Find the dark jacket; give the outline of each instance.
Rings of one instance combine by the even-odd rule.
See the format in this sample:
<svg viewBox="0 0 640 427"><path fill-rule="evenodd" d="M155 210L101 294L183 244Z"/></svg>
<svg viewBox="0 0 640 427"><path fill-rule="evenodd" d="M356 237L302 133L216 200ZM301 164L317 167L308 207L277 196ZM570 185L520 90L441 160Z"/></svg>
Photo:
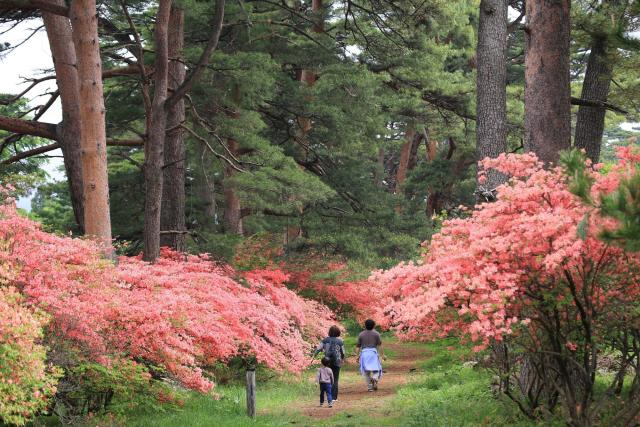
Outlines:
<svg viewBox="0 0 640 427"><path fill-rule="evenodd" d="M314 353L314 358L319 352L324 352L325 356L326 356L328 352L332 345L338 345L340 353L340 358L335 365L337 366L341 366L343 361L345 358L344 343L340 338L334 337L325 337L319 344Z"/></svg>

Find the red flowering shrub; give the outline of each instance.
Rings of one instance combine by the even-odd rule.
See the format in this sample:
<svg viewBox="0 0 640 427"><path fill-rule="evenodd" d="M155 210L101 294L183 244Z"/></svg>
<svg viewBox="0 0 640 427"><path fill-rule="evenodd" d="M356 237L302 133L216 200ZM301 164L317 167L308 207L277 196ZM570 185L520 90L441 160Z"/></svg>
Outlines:
<svg viewBox="0 0 640 427"><path fill-rule="evenodd" d="M637 363L640 334L640 256L604 242L598 238L601 229L614 226L616 222L604 218L569 191L567 178L562 168L545 170L534 154L502 155L497 159L483 161L484 168L494 168L512 177L510 181L499 188L497 202L479 205L468 218L445 221L441 232L434 236L423 259L416 264L402 264L388 271L375 273L371 278L372 286L382 297L380 314L405 337L424 339L454 333L465 335L478 343L476 350L507 340L510 346L519 346L528 360L537 360L538 373L545 368L548 375L541 382L551 390L550 395L561 395L568 416L575 425L596 417L593 401L598 356L610 345L622 353L619 360L622 382L627 368ZM591 171L594 193L612 191L622 177L635 169L635 163L628 158L606 175ZM530 389L521 391L531 403Z"/></svg>
<svg viewBox="0 0 640 427"><path fill-rule="evenodd" d="M125 357L160 367L188 387L201 391L209 391L213 385L203 374L202 369L216 361L224 361L237 356L252 359L271 368L298 371L304 368L309 347L333 321L331 312L319 304L301 298L281 285L285 276L274 273L248 272L244 279L229 267L217 265L204 256L185 256L165 249L156 264L145 263L138 257L121 257L117 266L102 259L100 248L90 241L57 236L43 232L35 222L18 216L12 204L5 204L0 209L0 265L7 266L0 274L20 291L29 301L51 314L50 341L69 343L85 358L107 365L116 357ZM6 277L4 271L16 271L12 277Z"/></svg>
<svg viewBox="0 0 640 427"><path fill-rule="evenodd" d="M328 255L312 251L301 253L289 254L284 257L280 236L268 235L260 235L246 240L236 248L236 255L234 259L234 265L243 270L252 269L258 269L263 272L276 271L286 276L286 279L279 281L293 289L298 293L330 307L345 316L354 316L359 319L368 317L371 300L370 288L371 284L366 280L366 276L361 279L353 279L362 276L362 273L354 272L342 257Z"/></svg>

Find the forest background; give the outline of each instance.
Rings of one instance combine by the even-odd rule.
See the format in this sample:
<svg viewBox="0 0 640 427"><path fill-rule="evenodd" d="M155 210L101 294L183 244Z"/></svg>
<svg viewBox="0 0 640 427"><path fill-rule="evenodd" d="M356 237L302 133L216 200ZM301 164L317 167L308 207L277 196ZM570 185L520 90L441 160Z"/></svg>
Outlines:
<svg viewBox="0 0 640 427"><path fill-rule="evenodd" d="M442 336L455 331L477 343L475 351L490 351L501 389L530 420L558 416L577 426L605 419L634 420L639 410L634 398L640 390L637 314L637 133L631 124L638 121L638 3L624 2L461 0L324 2L270 1L179 1L5 0L0 3L3 41L1 53L6 64L43 30L54 62L0 99L0 177L5 185L1 215L3 303L17 315L3 320L25 338L13 361L33 354L34 377L13 375L7 385L25 381L25 406L0 414L2 418L19 424L43 409L41 400L54 395L62 418L88 414L95 382L111 375L133 375L141 384L165 375L189 388L208 393L214 385L208 371L214 364L257 363L272 369L304 369L301 347L314 340L336 312L346 319L372 311L371 294L384 301L377 318L405 338ZM604 353L618 360L610 393L626 402L618 414L607 412L613 401L598 389L597 372ZM47 160L62 153L64 179L52 181L46 171ZM15 213L11 200L32 196L30 212ZM115 391L111 378L99 397L106 407ZM63 115L59 123L45 117L59 105ZM226 342L215 332L227 327L234 331ZM81 409L68 396L85 393ZM58 378L71 392L55 391ZM273 355L265 351L267 342L279 348ZM34 329L20 329L23 315ZM137 315L144 303L151 312ZM609 229L613 217L621 228Z"/></svg>

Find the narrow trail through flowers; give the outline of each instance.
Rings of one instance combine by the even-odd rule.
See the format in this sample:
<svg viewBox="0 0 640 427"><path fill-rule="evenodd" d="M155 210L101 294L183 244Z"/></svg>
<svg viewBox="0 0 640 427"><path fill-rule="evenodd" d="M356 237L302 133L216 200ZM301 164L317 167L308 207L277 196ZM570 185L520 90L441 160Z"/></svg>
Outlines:
<svg viewBox="0 0 640 427"><path fill-rule="evenodd" d="M420 364L426 357L424 349L393 339L385 341L385 352L388 357L383 364L384 374L376 392L368 392L365 382L359 372L356 357L352 356L347 359L340 376L340 392L338 402L331 408L318 406L319 402L318 393L306 396L288 407L287 411L298 413L315 420L322 419L330 424L332 418L341 415L340 418L361 417L380 419L398 416L392 404L399 387L406 384L420 373ZM304 375L303 380L315 382L315 370ZM307 420L301 419L298 423L304 425Z"/></svg>

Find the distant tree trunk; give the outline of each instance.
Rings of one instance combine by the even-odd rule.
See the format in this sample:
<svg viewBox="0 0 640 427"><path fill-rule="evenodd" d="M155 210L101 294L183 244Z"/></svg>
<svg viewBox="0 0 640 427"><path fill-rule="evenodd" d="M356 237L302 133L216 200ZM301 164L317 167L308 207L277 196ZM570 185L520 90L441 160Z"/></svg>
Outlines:
<svg viewBox="0 0 640 427"><path fill-rule="evenodd" d="M156 18L154 33L155 58L154 65L154 92L151 110L151 122L148 139L145 145L145 161L144 166L145 188L144 241L144 254L143 258L147 261L153 261L159 256L160 248L160 229L161 201L163 190L163 170L165 134L167 123L167 111L164 106L168 93L168 29L171 6L171 0L160 0Z"/></svg>
<svg viewBox="0 0 640 427"><path fill-rule="evenodd" d="M525 150L534 152L544 163L557 163L560 151L571 147L570 85L570 71L569 67L570 53L570 0L528 0L526 4L525 49Z"/></svg>
<svg viewBox="0 0 640 427"><path fill-rule="evenodd" d="M63 119L59 131L58 141L60 142L69 187L69 191L75 219L82 235L84 232L84 221L83 192L80 123L80 83L78 77L76 54L73 41L71 25L68 18L43 11L42 15L54 64L56 79L61 101ZM60 6L65 6L64 0L51 0L51 3Z"/></svg>
<svg viewBox="0 0 640 427"><path fill-rule="evenodd" d="M607 45L606 38L598 38L594 37L592 43L583 84L581 98L585 100L607 102L613 70L611 63L607 57ZM575 148L585 149L587 156L596 164L599 160L605 121L606 108L600 107L579 106L575 131Z"/></svg>
<svg viewBox="0 0 640 427"><path fill-rule="evenodd" d="M441 209L440 204L440 198L441 193L439 189L434 188L432 184L432 186L427 187L427 195L425 211L427 218L431 218L435 215L439 213ZM429 140L426 144L427 161L430 162L434 161L436 159L437 149L437 142L434 140Z"/></svg>
<svg viewBox="0 0 640 427"><path fill-rule="evenodd" d="M107 167L105 113L102 80L102 67L99 46L96 5L94 0L73 0L70 9L70 18L73 30L73 41L75 49L79 82L79 105L84 205L84 219L85 233L110 244L111 238L111 227L109 207L109 193Z"/></svg>
<svg viewBox="0 0 640 427"><path fill-rule="evenodd" d="M242 235L244 231L243 226L240 200L237 195L236 190L230 180L237 171L231 166L225 163L224 166L224 180L223 184L224 188L224 197L225 201L224 210L224 219L225 229L227 233ZM228 138L227 143L229 150L235 155L238 148L238 142L232 138Z"/></svg>
<svg viewBox="0 0 640 427"><path fill-rule="evenodd" d="M178 251L185 251L185 199L185 155L184 134L181 125L185 119L185 108L183 97L168 109L167 129L164 154L164 170L161 215L161 231L178 231L174 233L165 233L160 236L161 246L168 246ZM184 32L184 10L174 6L171 10L169 22L168 47L169 65L169 90L174 90L182 84L185 78L186 71L183 62Z"/></svg>
<svg viewBox="0 0 640 427"><path fill-rule="evenodd" d="M207 159L208 154L210 153L204 144L198 144L198 160L199 164L197 168L201 169L201 174L197 172L195 185L198 197L203 203L202 214L208 219L214 220L216 213L215 186L214 178L207 175L207 171L211 168L211 164Z"/></svg>
<svg viewBox="0 0 640 427"><path fill-rule="evenodd" d="M416 133L414 125L412 123L408 123L405 130L404 141L401 151L395 182L395 192L398 193L401 191L408 172L411 161L411 157L416 137ZM414 160L415 158L415 152L414 154Z"/></svg>
<svg viewBox="0 0 640 427"><path fill-rule="evenodd" d="M427 161L431 161L435 160L437 152L437 141L433 140L429 140L426 144L426 159Z"/></svg>
<svg viewBox="0 0 640 427"><path fill-rule="evenodd" d="M300 130L299 142L304 151L305 162L309 154L309 140L308 136L312 129L312 121L309 117L297 116L298 123ZM324 21L322 5L322 0L312 0L312 11L313 15L312 19L314 23L311 30L315 33L319 34L324 32ZM293 224L289 224L285 227L284 232L283 240L286 245L294 241L304 234L301 221L297 221ZM305 69L300 69L297 75L298 80L305 83L309 87L314 87L318 77L313 70ZM297 212L302 215L304 208L300 207ZM307 100L311 100L310 96Z"/></svg>
<svg viewBox="0 0 640 427"><path fill-rule="evenodd" d="M504 0L481 0L480 6L477 53L477 89L476 156L479 161L486 157L495 158L506 151L507 146L506 137L506 89L507 19L508 2ZM494 189L505 181L505 176L494 170L489 170L487 174L487 182L482 186L488 189Z"/></svg>

